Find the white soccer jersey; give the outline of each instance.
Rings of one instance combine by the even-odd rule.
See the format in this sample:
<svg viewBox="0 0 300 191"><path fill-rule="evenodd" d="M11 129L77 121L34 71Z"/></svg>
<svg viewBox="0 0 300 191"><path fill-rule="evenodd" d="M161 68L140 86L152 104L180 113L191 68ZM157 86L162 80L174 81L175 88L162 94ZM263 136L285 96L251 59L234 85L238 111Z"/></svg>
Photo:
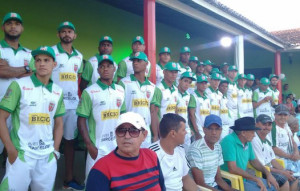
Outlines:
<svg viewBox="0 0 300 191"><path fill-rule="evenodd" d="M125 68L126 72L124 77L126 77L130 75L130 74L134 74L134 72L132 62L130 59L130 56L129 56L125 58L121 61L121 63L118 65L123 64L122 61L123 63L124 61L126 66L126 70ZM147 64L145 75L148 77L150 75L151 69L151 64L149 60L148 62L148 66ZM125 71L120 72L122 73L125 72ZM124 69L122 68L120 69L123 70ZM124 75L123 73L122 76Z"/></svg>
<svg viewBox="0 0 300 191"><path fill-rule="evenodd" d="M99 80L96 83L90 86L83 91L80 103L76 111L77 115L88 119L89 133L90 138L92 142L98 149L98 154L106 155L112 151L116 147L115 132L115 128L117 124L117 121L121 112L125 111L123 103L124 103L125 95L124 88L121 86L113 83L110 87Z"/></svg>
<svg viewBox="0 0 300 191"><path fill-rule="evenodd" d="M264 140L260 139L260 137L255 132L255 136L252 141L252 145L256 158L260 161L262 165L266 166L272 166L271 163L272 160L275 159L275 154L272 148L272 145L270 141L266 139Z"/></svg>
<svg viewBox="0 0 300 191"><path fill-rule="evenodd" d="M246 86L247 103L247 110L248 110L247 112L249 117L254 117L253 103L252 102L253 92L251 88L247 88Z"/></svg>
<svg viewBox="0 0 300 191"><path fill-rule="evenodd" d="M221 139L222 139L227 135L229 134L229 129L230 131L229 127L233 125L234 121L231 119L227 105L228 100L226 96L222 96L222 99L220 101L221 105L220 103L220 117L222 121L222 130Z"/></svg>
<svg viewBox="0 0 300 191"><path fill-rule="evenodd" d="M163 80L164 76L163 72L164 68L159 62L156 64L156 84L158 84Z"/></svg>
<svg viewBox="0 0 300 191"><path fill-rule="evenodd" d="M286 153L291 154L292 154L293 145L292 142L293 136L291 131L287 123L285 124L284 128L277 126L275 122L273 122L272 127L271 135L272 139L272 146L276 146L277 147ZM276 156L277 158L281 158L282 157Z"/></svg>
<svg viewBox="0 0 300 191"><path fill-rule="evenodd" d="M191 132L190 128L188 124L188 107L190 99L190 92L189 94L186 90L186 92L182 93L179 91L177 110L177 114L184 118L186 121L186 130L188 134L191 134Z"/></svg>
<svg viewBox="0 0 300 191"><path fill-rule="evenodd" d="M238 99L238 118L246 117L250 117L254 115L252 113L249 109L248 102L248 98L249 98L247 94L247 92L245 88L240 88L238 85L237 101Z"/></svg>
<svg viewBox="0 0 300 191"><path fill-rule="evenodd" d="M261 114L265 114L271 117L273 116L272 113L272 109L271 102L269 101L267 102L265 102L258 106L254 111L255 117L259 116ZM258 102L262 100L266 97L268 96L272 96L272 92L268 89L264 92L260 90L260 87L253 92L253 96L252 100L255 102Z"/></svg>
<svg viewBox="0 0 300 191"><path fill-rule="evenodd" d="M188 174L188 173L190 166L187 161L186 158L184 148L181 146L177 146L174 150L173 156L166 153L163 149L160 144L160 141L156 141L158 142L153 143L149 148L154 151L157 155L159 160L162 172L163 173L165 182L166 190L171 191L182 191L183 186L182 177Z"/></svg>
<svg viewBox="0 0 300 191"><path fill-rule="evenodd" d="M217 89L218 90L214 90L211 86L209 87L205 90L205 92L210 101L211 108L210 113L210 114L214 114L215 115L220 116L220 104L222 97L222 93Z"/></svg>
<svg viewBox="0 0 300 191"><path fill-rule="evenodd" d="M237 104L237 86L235 82L231 82L228 78L229 83L228 86L227 97L229 101L228 100L228 105L227 105L232 119L235 120L238 118L238 113L237 109L238 111Z"/></svg>
<svg viewBox="0 0 300 191"><path fill-rule="evenodd" d="M73 47L73 51L71 55L70 55L63 50L60 43L58 43L58 44L52 47L56 55L56 59L57 65L54 69L52 73L52 77L53 81L61 87L63 88L64 96L64 101L66 109L76 109L79 101L78 92L78 74L82 72L82 67L83 67L82 63L83 57L81 53L75 49Z"/></svg>
<svg viewBox="0 0 300 191"><path fill-rule="evenodd" d="M184 72L192 72L191 68L188 66L184 66L182 62L179 61L178 63L179 67L179 71L176 79L176 84L178 85L179 84L179 80L181 76Z"/></svg>

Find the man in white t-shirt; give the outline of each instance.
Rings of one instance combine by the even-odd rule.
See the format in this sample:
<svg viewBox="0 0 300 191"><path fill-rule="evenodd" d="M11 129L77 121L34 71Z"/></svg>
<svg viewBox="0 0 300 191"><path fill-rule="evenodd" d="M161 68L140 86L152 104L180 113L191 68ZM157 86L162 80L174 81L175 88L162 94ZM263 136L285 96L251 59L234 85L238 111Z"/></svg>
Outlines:
<svg viewBox="0 0 300 191"><path fill-rule="evenodd" d="M154 151L155 151L158 157L164 178L167 191L178 191L187 190L194 191L198 190L197 185L189 175L188 173L189 169L189 165L186 159L184 148L180 145L184 143L186 133L185 126L186 120L179 115L171 113L169 113L164 115L160 123L159 129L160 135L160 140L152 144L149 148Z"/></svg>

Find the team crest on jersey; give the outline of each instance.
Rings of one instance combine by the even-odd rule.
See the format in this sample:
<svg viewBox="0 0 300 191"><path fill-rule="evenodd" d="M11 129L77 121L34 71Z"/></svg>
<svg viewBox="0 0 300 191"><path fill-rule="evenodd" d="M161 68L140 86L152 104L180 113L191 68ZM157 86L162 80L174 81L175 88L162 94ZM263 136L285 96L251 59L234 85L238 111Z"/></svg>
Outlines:
<svg viewBox="0 0 300 191"><path fill-rule="evenodd" d="M76 63L74 66L74 70L76 73L78 69L78 65Z"/></svg>
<svg viewBox="0 0 300 191"><path fill-rule="evenodd" d="M190 101L186 100L186 106L188 106L188 102Z"/></svg>
<svg viewBox="0 0 300 191"><path fill-rule="evenodd" d="M148 91L146 93L147 98L150 98L151 93L152 92Z"/></svg>
<svg viewBox="0 0 300 191"><path fill-rule="evenodd" d="M52 112L55 106L55 103L54 102L50 102L49 105L48 110L49 108L49 112Z"/></svg>
<svg viewBox="0 0 300 191"><path fill-rule="evenodd" d="M116 102L117 107L120 107L121 105L121 99L117 99Z"/></svg>
<svg viewBox="0 0 300 191"><path fill-rule="evenodd" d="M177 102L177 98L175 97L174 96L174 101Z"/></svg>
<svg viewBox="0 0 300 191"><path fill-rule="evenodd" d="M28 60L24 60L24 66L28 66Z"/></svg>

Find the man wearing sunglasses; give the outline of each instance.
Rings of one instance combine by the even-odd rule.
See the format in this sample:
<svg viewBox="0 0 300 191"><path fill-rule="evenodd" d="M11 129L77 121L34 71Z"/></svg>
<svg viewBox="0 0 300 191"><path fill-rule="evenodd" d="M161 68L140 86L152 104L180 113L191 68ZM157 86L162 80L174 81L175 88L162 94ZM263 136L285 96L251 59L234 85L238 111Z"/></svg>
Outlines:
<svg viewBox="0 0 300 191"><path fill-rule="evenodd" d="M106 156L98 160L90 172L87 180L86 191L109 190L156 190L154 191L166 190L164 183L164 178L162 173L157 155L149 149L144 148L140 148L142 142L146 139L148 132L145 128L146 126L145 122L142 116L133 112L128 112L121 115L117 122L115 133L116 137L117 145L116 149Z"/></svg>

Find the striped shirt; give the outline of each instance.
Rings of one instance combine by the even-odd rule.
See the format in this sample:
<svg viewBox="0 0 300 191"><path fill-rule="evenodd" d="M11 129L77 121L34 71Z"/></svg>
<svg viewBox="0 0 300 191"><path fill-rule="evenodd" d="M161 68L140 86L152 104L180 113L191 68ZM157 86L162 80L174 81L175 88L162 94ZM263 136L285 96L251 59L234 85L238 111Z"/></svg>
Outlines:
<svg viewBox="0 0 300 191"><path fill-rule="evenodd" d="M205 184L210 185L208 186L214 187L217 185L215 181L215 177L217 172L218 167L222 165L224 162L223 163L222 149L219 143L214 144L214 150L211 150L207 145L204 139L200 139L196 141L189 147L189 150L187 156L188 160L191 166L191 168L197 168L203 172ZM190 173L191 175L191 170Z"/></svg>

